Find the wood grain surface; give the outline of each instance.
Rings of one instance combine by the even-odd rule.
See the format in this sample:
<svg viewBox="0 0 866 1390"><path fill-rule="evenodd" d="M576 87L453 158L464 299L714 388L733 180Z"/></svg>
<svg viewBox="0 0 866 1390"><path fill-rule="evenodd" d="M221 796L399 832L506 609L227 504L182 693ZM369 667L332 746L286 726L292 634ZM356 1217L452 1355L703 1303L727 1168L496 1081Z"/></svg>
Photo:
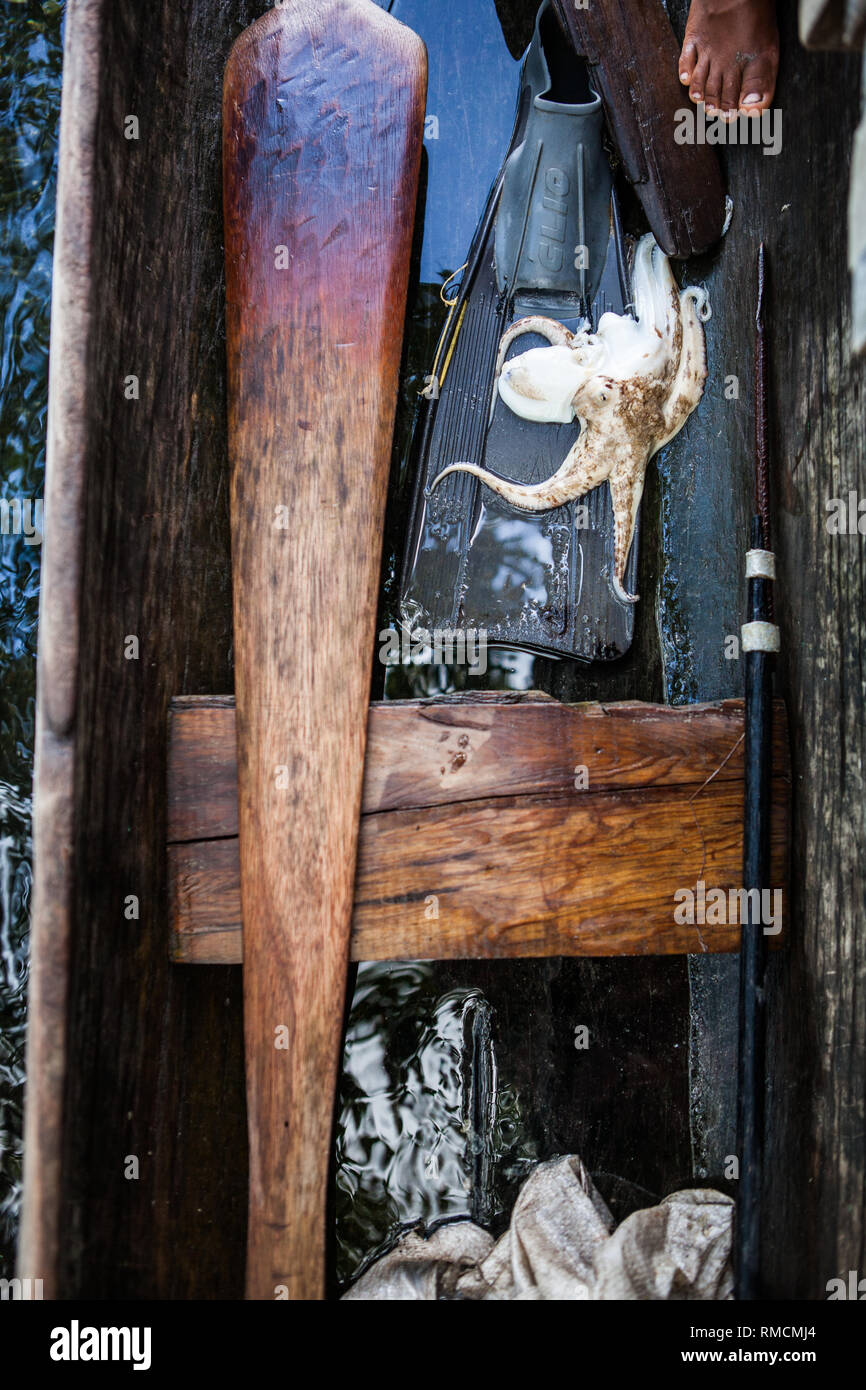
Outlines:
<svg viewBox="0 0 866 1390"><path fill-rule="evenodd" d="M234 36L262 10L255 0L73 0L68 8L55 279L43 598L40 621L34 887L21 1271L70 1299L231 1299L242 1293L247 1191L240 976L236 968L179 969L169 964L165 794L166 712L171 694L232 689L219 157L220 76ZM712 381L700 409L647 477L635 647L610 670L536 661L534 679L561 699L706 699L739 692L739 664L724 659L724 636L738 629L750 497L749 415L755 245L766 239L772 266L769 317L778 348L774 374L781 675L791 723L794 797L791 914L786 947L771 960L772 1059L768 1103L767 1271L775 1298L825 1299L827 1280L866 1265L863 1141L866 961L863 949L864 744L862 638L856 624L865 607L862 537L827 533L827 499L866 493L864 364L852 362L844 202L853 132L860 114L859 59L804 52L797 40L795 7L780 6L785 143L773 159L757 147L721 152L736 214L718 255L688 270L709 287L714 317L707 326ZM661 1195L696 1179L724 1187L725 1095L735 1060L736 962L726 956L691 956L691 1025L683 957L468 962L431 967L432 992L479 987L500 1019L497 1061L523 1098L539 1156L572 1151ZM588 1064L570 1045L573 1020L588 1020L603 1041ZM129 143L119 135L128 111L140 115L142 139ZM123 399L125 371L141 372L142 401ZM127 632L144 636L139 663L120 656ZM669 11L681 36L689 0L671 0ZM140 895L141 920L123 918L125 893ZM125 1180L123 1157L142 1156L139 1182ZM729 372L742 384L736 402L721 389ZM734 965L732 990L716 973Z"/></svg>
<svg viewBox="0 0 866 1390"><path fill-rule="evenodd" d="M261 1299L323 1297L325 1285L325 1212L346 978L370 675L383 525L423 127L427 59L422 41L367 0L292 0L262 17L237 40L226 68L223 111L229 421L241 887L246 936L244 999L250 1169L247 1296Z"/></svg>
<svg viewBox="0 0 866 1390"><path fill-rule="evenodd" d="M588 60L593 83L602 97L609 128L628 175L642 203L651 228L660 246L669 256L686 257L706 251L720 239L725 216L725 189L715 150L704 143L676 143L677 111L690 106L678 76L679 46L661 0L644 0L637 6L618 0L594 0L582 7L567 0L554 0L554 7L576 51Z"/></svg>
<svg viewBox="0 0 866 1390"><path fill-rule="evenodd" d="M371 704L369 708L362 802L363 813L441 805L482 798L573 793L577 767L583 767L591 791L700 785L708 779L741 782L743 775L743 701L735 700L680 707L628 701L566 705L535 691L524 695L476 694ZM228 696L177 697L171 704L167 796L168 843L234 836L238 833L236 722L234 697ZM774 728L774 766L783 777L789 762L785 703L777 701Z"/></svg>
<svg viewBox="0 0 866 1390"><path fill-rule="evenodd" d="M43 1279L46 1298L223 1299L242 1297L247 1192L241 984L238 971L178 972L167 959L168 911L165 824L166 710L172 693L232 688L220 147L221 77L233 38L257 11L247 0L159 0L144 12L136 0L74 0L67 10L49 387L50 417L37 691L40 727L34 795L34 890L29 1028L35 1051L28 1065L25 1195L19 1261L23 1275ZM140 118L138 142L122 135L130 111ZM124 395L126 374L139 376L139 400ZM139 638L139 659L125 659L126 635ZM127 1155L139 1158L138 1181L127 1178Z"/></svg>
<svg viewBox="0 0 866 1390"><path fill-rule="evenodd" d="M740 701L678 709L637 704L564 706L546 699L508 700L470 697L371 705L351 944L352 959L446 959L657 954L736 950L740 936L736 925L693 927L674 921L675 892L699 882L728 891L741 883L743 710ZM238 963L243 957L238 851L225 794L234 764L233 713L230 702L205 699L173 701L169 784L173 959L187 963ZM775 707L774 884L786 883L790 788L784 706Z"/></svg>
<svg viewBox="0 0 866 1390"><path fill-rule="evenodd" d="M788 122L778 158L763 158L755 184L764 210L770 277L768 306L777 569L776 602L782 640L778 684L788 692L795 808L792 845L793 878L789 950L775 954L767 971L769 1067L762 1232L762 1270L769 1298L826 1299L828 1280L866 1269L866 956L864 951L866 807L862 769L866 766L863 614L866 610L866 574L862 534L834 533L828 526L831 499L866 498L866 364L850 352L850 283L846 262L847 228L844 216L827 217L827 206L843 207L863 78L860 58L797 51L794 8L779 6L783 55L778 100ZM812 274L806 271L800 253L803 246L816 248ZM818 136L831 95L837 118ZM774 214L791 200L790 214Z"/></svg>
<svg viewBox="0 0 866 1390"><path fill-rule="evenodd" d="M82 534L88 431L83 383L86 378L88 345L94 314L90 296L94 232L93 203L95 182L93 136L99 94L99 7L92 1L74 7L67 22L62 113L59 140L58 206L53 269L51 336L51 382L47 429L46 510L57 519L43 551L39 624L39 660L34 785L34 870L26 1073L29 1079L24 1130L24 1188L18 1248L18 1270L20 1277L41 1279L45 1298L58 1297L60 1261L64 1090L67 1058L66 1033L75 867L68 850L75 833L76 704L78 699L79 591L83 569Z"/></svg>

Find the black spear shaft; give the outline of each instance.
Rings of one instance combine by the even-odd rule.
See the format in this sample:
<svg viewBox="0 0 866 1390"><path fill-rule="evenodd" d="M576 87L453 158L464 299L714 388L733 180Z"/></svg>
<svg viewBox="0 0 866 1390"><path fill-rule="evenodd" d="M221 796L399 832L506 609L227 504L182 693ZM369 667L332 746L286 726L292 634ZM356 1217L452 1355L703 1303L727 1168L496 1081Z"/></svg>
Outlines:
<svg viewBox="0 0 866 1390"><path fill-rule="evenodd" d="M773 653L778 649L778 633L772 622L774 561L771 552L767 426L766 349L763 318L765 255L763 243L758 254L755 372L756 488L747 567L748 585L747 622L742 632L745 657L745 759L743 880L748 906L741 933L739 996L738 1123L739 1179L735 1237L736 1298L749 1301L760 1297L760 1209L762 1176L765 1067L765 987L766 939L761 908L764 890L769 887L770 851Z"/></svg>

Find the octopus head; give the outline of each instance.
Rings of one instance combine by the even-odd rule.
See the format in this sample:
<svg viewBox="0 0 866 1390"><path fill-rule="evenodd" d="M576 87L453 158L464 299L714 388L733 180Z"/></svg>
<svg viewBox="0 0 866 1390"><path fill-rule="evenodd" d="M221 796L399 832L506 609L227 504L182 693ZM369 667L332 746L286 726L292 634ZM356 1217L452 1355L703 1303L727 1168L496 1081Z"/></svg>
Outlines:
<svg viewBox="0 0 866 1390"><path fill-rule="evenodd" d="M513 412L524 419L546 423L570 423L575 417L573 403L576 393L585 380L586 372L578 356L571 347L560 345L529 349L505 364L499 380L499 395Z"/></svg>
<svg viewBox="0 0 866 1390"><path fill-rule="evenodd" d="M498 383L499 395L514 413L527 420L545 423L571 423L576 417L575 398L591 376L598 356L598 348L594 335L579 332L573 336L570 344L532 348L505 363Z"/></svg>
<svg viewBox="0 0 866 1390"><path fill-rule="evenodd" d="M613 376L598 371L588 375L577 391L574 400L575 414L588 425L601 426L614 421L623 404L625 384Z"/></svg>

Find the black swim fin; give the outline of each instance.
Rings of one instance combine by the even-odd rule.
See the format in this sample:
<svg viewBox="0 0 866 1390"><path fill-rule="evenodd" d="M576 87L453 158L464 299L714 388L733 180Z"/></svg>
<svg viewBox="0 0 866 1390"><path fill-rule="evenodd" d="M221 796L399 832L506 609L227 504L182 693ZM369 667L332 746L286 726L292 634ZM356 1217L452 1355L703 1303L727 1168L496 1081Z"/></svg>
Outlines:
<svg viewBox="0 0 866 1390"><path fill-rule="evenodd" d="M413 630L482 629L490 644L588 660L608 660L625 654L632 640L634 613L611 589L614 525L608 485L604 483L580 501L545 513L527 513L508 504L471 475L456 472L430 492L434 479L454 462L473 462L517 483L541 482L557 471L577 438L578 424L542 424L517 417L493 391L497 354L504 331L516 320L537 313L571 328L596 327L603 312L626 312L629 299L627 259L603 137L604 121L600 98L590 89L584 68L569 49L545 0L523 66L518 112L512 144L481 219L434 360L415 437L416 483L401 589L401 618ZM524 335L510 348L509 357L545 342L542 337ZM635 588L637 531L625 577L626 587Z"/></svg>

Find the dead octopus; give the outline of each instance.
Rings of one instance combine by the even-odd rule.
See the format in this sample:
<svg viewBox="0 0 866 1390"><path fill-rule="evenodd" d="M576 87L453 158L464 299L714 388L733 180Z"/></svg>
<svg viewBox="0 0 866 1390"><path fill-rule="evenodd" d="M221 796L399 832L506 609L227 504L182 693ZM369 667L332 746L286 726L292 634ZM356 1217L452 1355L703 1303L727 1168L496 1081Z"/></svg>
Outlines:
<svg viewBox="0 0 866 1390"><path fill-rule="evenodd" d="M622 600L632 604L638 597L625 592L623 582L648 461L677 434L702 397L707 370L703 323L711 317L706 291L695 286L679 292L668 261L650 234L639 241L632 268L635 316L604 313L596 333L573 333L554 320L534 315L515 322L502 337L495 376L500 396L513 412L528 420L546 423L580 421L580 435L558 471L542 483L523 485L507 481L472 463L454 463L437 476L430 490L454 471L472 474L516 508L541 512L578 500L604 481L609 481L615 526L612 590ZM545 337L552 346L531 349L504 363L511 342L528 332Z"/></svg>

